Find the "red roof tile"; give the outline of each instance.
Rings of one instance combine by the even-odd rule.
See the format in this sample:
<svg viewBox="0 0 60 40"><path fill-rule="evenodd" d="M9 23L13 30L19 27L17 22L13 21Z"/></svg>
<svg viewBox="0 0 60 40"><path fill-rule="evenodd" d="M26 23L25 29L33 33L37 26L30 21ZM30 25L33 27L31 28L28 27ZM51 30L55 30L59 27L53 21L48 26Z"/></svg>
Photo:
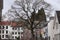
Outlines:
<svg viewBox="0 0 60 40"><path fill-rule="evenodd" d="M0 25L11 25L12 27L23 26L25 24L22 22L18 22L20 23L16 22L12 22L6 21L2 21L1 23L0 21Z"/></svg>
<svg viewBox="0 0 60 40"><path fill-rule="evenodd" d="M10 25L12 23L7 21L2 21L1 23L0 21L0 25Z"/></svg>

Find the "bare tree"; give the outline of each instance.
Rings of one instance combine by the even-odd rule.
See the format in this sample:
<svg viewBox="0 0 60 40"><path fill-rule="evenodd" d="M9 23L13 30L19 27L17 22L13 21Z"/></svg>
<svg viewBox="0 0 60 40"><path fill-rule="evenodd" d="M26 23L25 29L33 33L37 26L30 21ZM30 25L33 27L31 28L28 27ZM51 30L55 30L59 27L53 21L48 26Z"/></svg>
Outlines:
<svg viewBox="0 0 60 40"><path fill-rule="evenodd" d="M8 19L11 19L7 21L13 21L17 22L17 26L18 25L20 21L21 21L25 24L20 26L24 26L30 30L31 30L32 37L34 38L34 31L33 30L38 28L42 28L42 27L46 26L47 22L46 21L46 16L44 10L46 10L46 8L50 6L50 5L44 2L44 0L16 0L13 5L12 5L10 10L8 10L7 15L8 15ZM50 10L49 9L49 11L50 11Z"/></svg>

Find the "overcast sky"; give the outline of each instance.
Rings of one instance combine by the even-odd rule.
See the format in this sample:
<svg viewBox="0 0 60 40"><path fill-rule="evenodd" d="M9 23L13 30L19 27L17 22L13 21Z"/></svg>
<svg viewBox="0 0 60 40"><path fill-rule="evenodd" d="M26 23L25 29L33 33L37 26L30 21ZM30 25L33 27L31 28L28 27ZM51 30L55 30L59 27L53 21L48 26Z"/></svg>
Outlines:
<svg viewBox="0 0 60 40"><path fill-rule="evenodd" d="M46 2L52 5L55 10L60 10L60 0L45 0Z"/></svg>
<svg viewBox="0 0 60 40"><path fill-rule="evenodd" d="M2 13L5 14L6 13L9 8L10 10L11 5L13 4L14 0L4 0L3 3L3 9ZM60 10L60 0L45 0L46 2L52 5L55 10Z"/></svg>
<svg viewBox="0 0 60 40"><path fill-rule="evenodd" d="M13 4L14 0L4 0L3 3L3 8L2 12L3 14L7 12L8 8L9 10L12 4Z"/></svg>

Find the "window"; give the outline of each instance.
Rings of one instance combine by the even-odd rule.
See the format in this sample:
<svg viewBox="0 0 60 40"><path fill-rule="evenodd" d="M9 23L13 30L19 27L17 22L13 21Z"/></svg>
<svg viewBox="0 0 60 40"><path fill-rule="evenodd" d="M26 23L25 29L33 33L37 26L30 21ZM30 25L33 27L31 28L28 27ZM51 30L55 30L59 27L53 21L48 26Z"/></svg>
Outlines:
<svg viewBox="0 0 60 40"><path fill-rule="evenodd" d="M14 32L11 33L14 34Z"/></svg>
<svg viewBox="0 0 60 40"><path fill-rule="evenodd" d="M6 26L6 29L8 29L8 26Z"/></svg>
<svg viewBox="0 0 60 40"><path fill-rule="evenodd" d="M53 28L54 30L54 25Z"/></svg>
<svg viewBox="0 0 60 40"><path fill-rule="evenodd" d="M0 34L0 38L1 40L1 36Z"/></svg>
<svg viewBox="0 0 60 40"><path fill-rule="evenodd" d="M17 30L17 28L12 28L13 30Z"/></svg>
<svg viewBox="0 0 60 40"><path fill-rule="evenodd" d="M12 28L13 30L15 29L13 28Z"/></svg>
<svg viewBox="0 0 60 40"><path fill-rule="evenodd" d="M17 34L17 32L14 33Z"/></svg>
<svg viewBox="0 0 60 40"><path fill-rule="evenodd" d="M8 38L8 35L6 35L6 38Z"/></svg>
<svg viewBox="0 0 60 40"><path fill-rule="evenodd" d="M20 32L17 33L20 34Z"/></svg>
<svg viewBox="0 0 60 40"><path fill-rule="evenodd" d="M49 35L48 40L50 40L50 36Z"/></svg>
<svg viewBox="0 0 60 40"><path fill-rule="evenodd" d="M1 30L1 25L0 28Z"/></svg>
<svg viewBox="0 0 60 40"><path fill-rule="evenodd" d="M8 31L6 31L6 34L8 34Z"/></svg>
<svg viewBox="0 0 60 40"><path fill-rule="evenodd" d="M2 30L2 33L4 33L4 30Z"/></svg>
<svg viewBox="0 0 60 40"><path fill-rule="evenodd" d="M0 33L1 35L1 31L0 29Z"/></svg>
<svg viewBox="0 0 60 40"><path fill-rule="evenodd" d="M4 35L2 35L2 38L4 38Z"/></svg>
<svg viewBox="0 0 60 40"><path fill-rule="evenodd" d="M4 29L4 26L0 27L3 29Z"/></svg>
<svg viewBox="0 0 60 40"><path fill-rule="evenodd" d="M14 36L11 37L14 38Z"/></svg>
<svg viewBox="0 0 60 40"><path fill-rule="evenodd" d="M16 35L15 38L17 38Z"/></svg>

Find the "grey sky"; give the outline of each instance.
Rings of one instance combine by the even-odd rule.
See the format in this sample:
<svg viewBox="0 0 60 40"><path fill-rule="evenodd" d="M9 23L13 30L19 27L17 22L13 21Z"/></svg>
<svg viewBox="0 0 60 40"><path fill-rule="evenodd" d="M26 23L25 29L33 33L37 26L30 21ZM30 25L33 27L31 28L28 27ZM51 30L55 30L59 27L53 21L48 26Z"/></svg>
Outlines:
<svg viewBox="0 0 60 40"><path fill-rule="evenodd" d="M13 4L14 0L4 0L3 3L3 9L2 13L5 14L8 10L8 8L9 10L12 4ZM52 5L55 10L60 10L60 0L45 0L46 2Z"/></svg>
<svg viewBox="0 0 60 40"><path fill-rule="evenodd" d="M3 7L2 14L5 14L6 13L9 8L10 10L11 5L13 4L14 0L4 0L3 3Z"/></svg>
<svg viewBox="0 0 60 40"><path fill-rule="evenodd" d="M55 10L60 10L60 0L45 0L46 2L52 5Z"/></svg>

